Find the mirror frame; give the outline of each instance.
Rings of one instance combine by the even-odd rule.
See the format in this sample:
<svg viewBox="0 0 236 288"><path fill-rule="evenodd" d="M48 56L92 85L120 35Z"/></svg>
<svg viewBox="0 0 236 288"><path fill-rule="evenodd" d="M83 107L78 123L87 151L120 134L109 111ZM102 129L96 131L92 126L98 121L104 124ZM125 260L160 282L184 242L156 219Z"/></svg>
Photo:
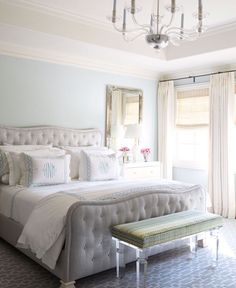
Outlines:
<svg viewBox="0 0 236 288"><path fill-rule="evenodd" d="M108 139L108 138L112 138L110 137L111 133L111 127L112 99L112 95L113 91L120 90L122 91L122 95L126 93L133 94L134 94L139 97L139 123L137 124L142 124L143 118L143 91L140 89L132 88L128 87L111 85L107 85L106 90L106 108L105 137L105 146L107 146L109 142Z"/></svg>

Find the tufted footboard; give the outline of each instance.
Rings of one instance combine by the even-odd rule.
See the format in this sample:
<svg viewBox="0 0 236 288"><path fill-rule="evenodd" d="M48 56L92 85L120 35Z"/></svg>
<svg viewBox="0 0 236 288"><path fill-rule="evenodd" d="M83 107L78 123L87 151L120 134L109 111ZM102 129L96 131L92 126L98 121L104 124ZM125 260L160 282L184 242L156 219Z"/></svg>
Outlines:
<svg viewBox="0 0 236 288"><path fill-rule="evenodd" d="M204 190L200 187L195 190L181 193L175 193L171 194L158 192L159 193L146 194L136 197L128 197L124 200L119 200L92 202L79 202L74 204L70 209L67 216L65 253L65 257L63 281L68 282L93 274L115 267L115 248L112 239L110 229L114 225L136 221L191 209L205 210L206 199ZM126 262L134 261L135 257L130 251L126 251Z"/></svg>

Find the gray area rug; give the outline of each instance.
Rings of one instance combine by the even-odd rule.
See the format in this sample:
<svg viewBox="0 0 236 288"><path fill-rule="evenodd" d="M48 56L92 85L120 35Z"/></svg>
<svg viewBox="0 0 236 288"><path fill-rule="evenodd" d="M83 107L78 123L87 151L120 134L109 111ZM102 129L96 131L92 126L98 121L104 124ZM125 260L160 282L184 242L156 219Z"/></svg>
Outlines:
<svg viewBox="0 0 236 288"><path fill-rule="evenodd" d="M212 267L212 253L210 245L206 249L198 248L197 258L189 259L190 253L187 247L178 248L149 258L148 275L148 288L208 288L236 288L236 220L226 220L225 225L220 234L220 256L217 268ZM59 288L59 280L34 262L5 242L0 239L0 288ZM110 270L96 275L79 280L76 284L77 288L135 288L135 264L132 263L127 266L127 272L125 278L120 281L115 278L115 269Z"/></svg>

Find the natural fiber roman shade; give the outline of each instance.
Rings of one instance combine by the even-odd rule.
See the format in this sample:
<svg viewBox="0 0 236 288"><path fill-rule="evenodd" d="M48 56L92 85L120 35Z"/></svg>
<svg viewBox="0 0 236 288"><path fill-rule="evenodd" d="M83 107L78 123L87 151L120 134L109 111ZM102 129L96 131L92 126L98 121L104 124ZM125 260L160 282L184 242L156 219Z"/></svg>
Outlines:
<svg viewBox="0 0 236 288"><path fill-rule="evenodd" d="M186 126L187 127L209 125L209 88L196 88L198 89L193 89L185 90L187 89L177 91L177 95L176 100L177 98L176 115L176 126L182 127Z"/></svg>

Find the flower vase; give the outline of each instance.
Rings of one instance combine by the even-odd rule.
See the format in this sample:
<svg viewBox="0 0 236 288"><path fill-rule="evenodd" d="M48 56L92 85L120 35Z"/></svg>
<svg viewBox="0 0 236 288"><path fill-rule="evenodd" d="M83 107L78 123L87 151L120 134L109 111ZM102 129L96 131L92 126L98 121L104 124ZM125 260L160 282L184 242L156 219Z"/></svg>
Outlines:
<svg viewBox="0 0 236 288"><path fill-rule="evenodd" d="M149 154L145 154L144 152L143 156L144 158L144 162L148 162L148 158Z"/></svg>
<svg viewBox="0 0 236 288"><path fill-rule="evenodd" d="M122 157L123 163L127 163L128 161L128 154L125 152L124 152Z"/></svg>

